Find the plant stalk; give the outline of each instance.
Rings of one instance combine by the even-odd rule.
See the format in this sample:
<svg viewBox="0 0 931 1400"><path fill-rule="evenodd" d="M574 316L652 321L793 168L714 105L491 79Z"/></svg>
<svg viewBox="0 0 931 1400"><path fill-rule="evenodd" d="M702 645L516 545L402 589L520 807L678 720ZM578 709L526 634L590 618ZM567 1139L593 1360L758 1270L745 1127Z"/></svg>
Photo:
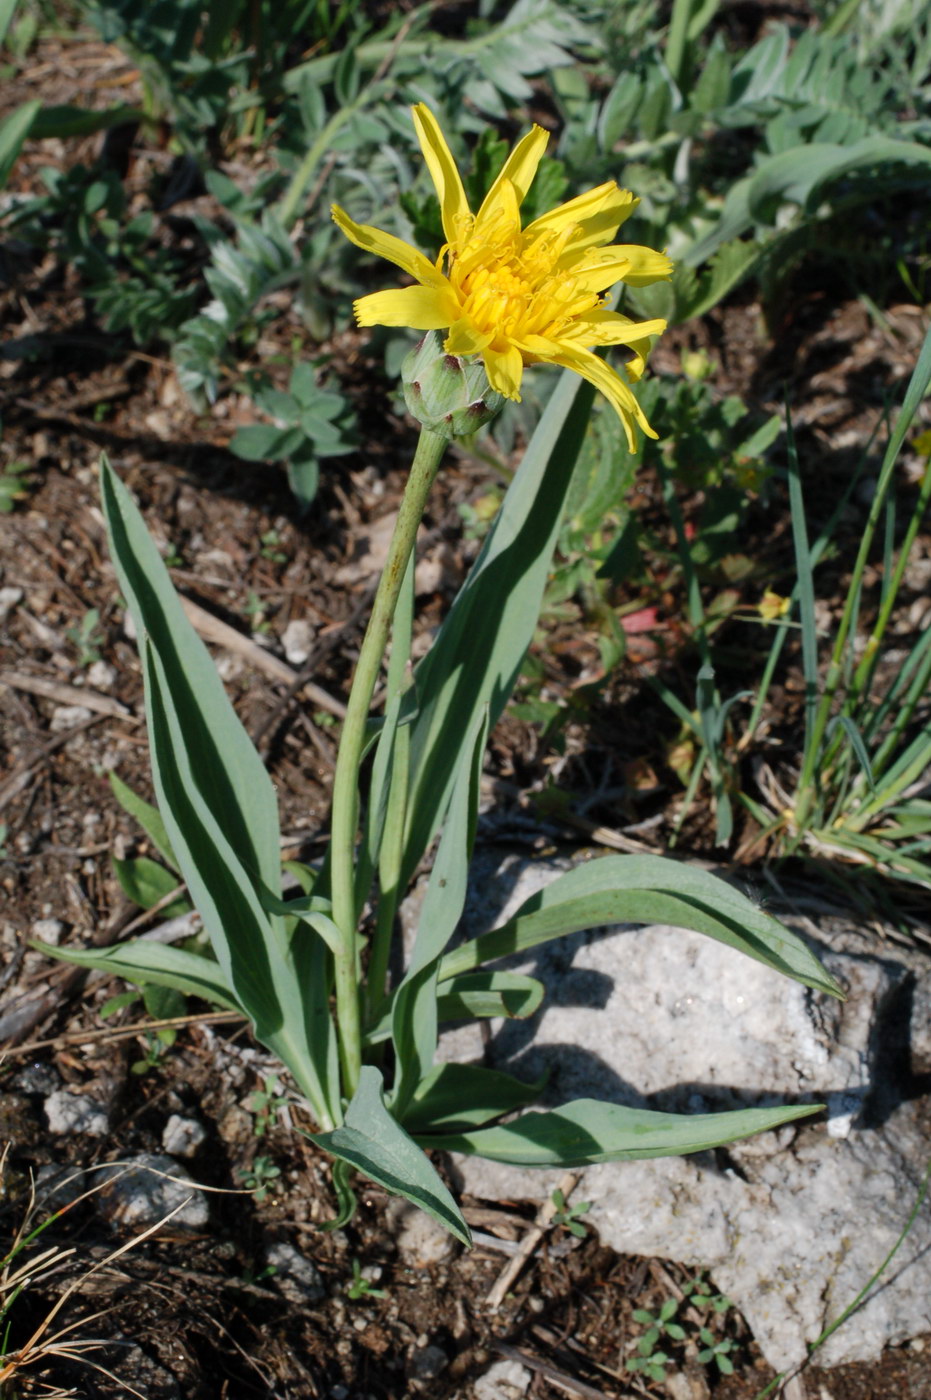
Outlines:
<svg viewBox="0 0 931 1400"><path fill-rule="evenodd" d="M360 992L357 965L355 875L355 849L358 821L358 776L364 748L370 704L387 646L396 605L425 505L448 441L444 435L422 428L389 549L388 557L379 583L352 684L340 740L334 778L331 847L331 884L334 920L342 939L335 959L335 984L340 1055L345 1094L351 1098L356 1091L361 1063Z"/></svg>

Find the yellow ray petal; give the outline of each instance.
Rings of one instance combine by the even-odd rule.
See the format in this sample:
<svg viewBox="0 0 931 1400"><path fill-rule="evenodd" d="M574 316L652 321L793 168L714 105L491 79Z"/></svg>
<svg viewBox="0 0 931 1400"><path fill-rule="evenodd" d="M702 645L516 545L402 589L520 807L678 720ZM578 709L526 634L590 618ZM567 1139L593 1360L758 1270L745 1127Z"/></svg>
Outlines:
<svg viewBox="0 0 931 1400"><path fill-rule="evenodd" d="M619 312L598 309L578 317L560 338L584 346L632 345L652 336L662 334L667 324L665 319L657 318L637 323Z"/></svg>
<svg viewBox="0 0 931 1400"><path fill-rule="evenodd" d="M535 124L529 133L524 136L509 156L487 194L476 217L476 223L480 224L488 211L494 204L502 182L509 181L516 194L518 206L522 203L532 182L549 140L549 133Z"/></svg>
<svg viewBox="0 0 931 1400"><path fill-rule="evenodd" d="M628 379L633 382L637 382L641 378L646 367L647 359L653 344L650 338L642 341L633 341L627 342L628 348L634 352L632 358L626 361L624 366Z"/></svg>
<svg viewBox="0 0 931 1400"><path fill-rule="evenodd" d="M647 285L666 279L672 274L674 264L664 253L639 245L614 245L609 251L627 258L630 266L623 276L624 282L634 287Z"/></svg>
<svg viewBox="0 0 931 1400"><path fill-rule="evenodd" d="M638 424L644 433L653 438L659 437L649 424L632 391L616 373L596 355L573 347L563 346L559 355L553 357L553 362L571 370L587 380L605 396L619 414L626 433L631 452L635 451L634 423Z"/></svg>
<svg viewBox="0 0 931 1400"><path fill-rule="evenodd" d="M558 269L571 274L578 282L579 288L594 292L601 291L619 281L635 286L644 286L669 277L674 266L665 254L637 245L613 245L602 248L580 248L570 243L568 250L557 262Z"/></svg>
<svg viewBox="0 0 931 1400"><path fill-rule="evenodd" d="M443 329L449 326L458 314L458 305L452 292L432 287L414 286L401 289L381 291L357 299L353 304L358 326L402 326L420 330Z"/></svg>
<svg viewBox="0 0 931 1400"><path fill-rule="evenodd" d="M514 345L510 345L503 351L486 348L482 354L491 387L509 399L520 401L520 386L523 368L523 361L519 350Z"/></svg>
<svg viewBox="0 0 931 1400"><path fill-rule="evenodd" d="M440 273L423 253L395 236L368 225L356 224L340 206L332 205L331 210L333 220L347 238L357 246L396 264L425 286L439 287L448 285L445 277Z"/></svg>
<svg viewBox="0 0 931 1400"><path fill-rule="evenodd" d="M450 332L444 344L444 349L447 353L459 356L480 353L484 350L494 337L494 332L481 332L465 318L460 318L450 325Z"/></svg>
<svg viewBox="0 0 931 1400"><path fill-rule="evenodd" d="M458 169L437 121L427 106L422 103L411 108L417 136L440 202L444 233L448 242L453 243L464 234L464 230L471 224L471 213Z"/></svg>
<svg viewBox="0 0 931 1400"><path fill-rule="evenodd" d="M608 242L615 234L618 228L637 206L639 200L629 191L619 189L614 180L603 184L569 201L531 223L524 231L524 239L529 242L541 234L559 233L570 226L575 228L566 246L566 252Z"/></svg>

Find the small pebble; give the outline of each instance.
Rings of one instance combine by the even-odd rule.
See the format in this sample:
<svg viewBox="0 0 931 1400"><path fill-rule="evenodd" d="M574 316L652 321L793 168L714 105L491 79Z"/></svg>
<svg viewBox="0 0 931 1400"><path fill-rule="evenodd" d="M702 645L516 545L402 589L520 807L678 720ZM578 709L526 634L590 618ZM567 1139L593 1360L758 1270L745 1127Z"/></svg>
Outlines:
<svg viewBox="0 0 931 1400"><path fill-rule="evenodd" d="M436 1379L446 1368L448 1364L448 1359L444 1351L436 1345L428 1345L415 1351L410 1358L408 1366L408 1374L413 1383Z"/></svg>
<svg viewBox="0 0 931 1400"><path fill-rule="evenodd" d="M281 636L281 642L287 661L293 666L298 667L304 664L310 656L315 634L312 624L305 618L296 618L289 622Z"/></svg>
<svg viewBox="0 0 931 1400"><path fill-rule="evenodd" d="M455 1239L435 1219L402 1198L396 1197L389 1202L386 1213L388 1231L394 1238L398 1251L407 1264L416 1268L423 1268L428 1265L441 1263L451 1258L457 1247Z"/></svg>
<svg viewBox="0 0 931 1400"><path fill-rule="evenodd" d="M98 1208L109 1223L123 1227L142 1227L158 1223L174 1211L170 1222L172 1227L202 1228L209 1221L207 1199L185 1169L171 1157L161 1154L143 1153L122 1163L113 1163L95 1172L95 1183L107 1183L97 1196Z"/></svg>
<svg viewBox="0 0 931 1400"><path fill-rule="evenodd" d="M107 1112L101 1104L88 1097L63 1090L56 1090L45 1099L44 1108L50 1132L58 1134L75 1134L80 1133L101 1137L106 1135L109 1125Z"/></svg>
<svg viewBox="0 0 931 1400"><path fill-rule="evenodd" d="M46 943L56 946L58 945L65 930L65 925L61 920L54 918L43 918L34 922L31 927L32 936Z"/></svg>
<svg viewBox="0 0 931 1400"><path fill-rule="evenodd" d="M117 671L112 665L102 660L98 660L91 664L87 672L87 681L92 688L101 691L109 691L117 679Z"/></svg>
<svg viewBox="0 0 931 1400"><path fill-rule="evenodd" d="M273 1281L288 1301L298 1304L318 1301L324 1297L326 1292L320 1273L315 1264L287 1242L277 1242L269 1247L266 1253L266 1263L275 1270Z"/></svg>
<svg viewBox="0 0 931 1400"><path fill-rule="evenodd" d="M528 1390L532 1377L531 1372L515 1360L502 1360L494 1363L474 1384L474 1400L519 1400Z"/></svg>
<svg viewBox="0 0 931 1400"><path fill-rule="evenodd" d="M173 1113L166 1122L162 1136L162 1146L165 1152L172 1156L187 1159L192 1158L206 1139L207 1133L203 1125L196 1119L183 1117Z"/></svg>
<svg viewBox="0 0 931 1400"><path fill-rule="evenodd" d="M24 596L23 588L9 586L0 589L0 624L4 623L11 611L17 606Z"/></svg>
<svg viewBox="0 0 931 1400"><path fill-rule="evenodd" d="M82 705L64 705L56 706L52 713L49 730L53 733L62 733L75 727L91 717L91 711Z"/></svg>

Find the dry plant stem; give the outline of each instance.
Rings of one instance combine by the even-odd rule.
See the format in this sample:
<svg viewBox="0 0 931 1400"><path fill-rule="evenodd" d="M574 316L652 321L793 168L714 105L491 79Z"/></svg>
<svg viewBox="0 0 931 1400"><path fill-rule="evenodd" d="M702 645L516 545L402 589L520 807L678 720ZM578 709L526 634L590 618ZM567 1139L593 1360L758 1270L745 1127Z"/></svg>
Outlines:
<svg viewBox="0 0 931 1400"><path fill-rule="evenodd" d="M398 597L428 496L447 443L446 437L424 428L421 432L395 526L384 571L379 582L350 693L334 774L331 849L331 869L333 920L341 936L334 960L340 1058L346 1095L352 1098L357 1086L361 1061L360 999L356 965L355 847L358 818L358 779L371 700L386 650Z"/></svg>

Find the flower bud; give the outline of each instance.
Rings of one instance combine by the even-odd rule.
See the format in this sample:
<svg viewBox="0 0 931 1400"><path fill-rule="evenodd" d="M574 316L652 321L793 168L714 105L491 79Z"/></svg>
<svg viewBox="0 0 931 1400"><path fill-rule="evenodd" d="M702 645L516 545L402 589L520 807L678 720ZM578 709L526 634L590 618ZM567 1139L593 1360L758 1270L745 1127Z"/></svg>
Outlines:
<svg viewBox="0 0 931 1400"><path fill-rule="evenodd" d="M483 362L478 356L458 357L444 352L441 335L429 331L404 360L402 370L405 400L409 411L422 425L432 431L452 437L468 437L496 416L505 403L504 396L490 388Z"/></svg>

